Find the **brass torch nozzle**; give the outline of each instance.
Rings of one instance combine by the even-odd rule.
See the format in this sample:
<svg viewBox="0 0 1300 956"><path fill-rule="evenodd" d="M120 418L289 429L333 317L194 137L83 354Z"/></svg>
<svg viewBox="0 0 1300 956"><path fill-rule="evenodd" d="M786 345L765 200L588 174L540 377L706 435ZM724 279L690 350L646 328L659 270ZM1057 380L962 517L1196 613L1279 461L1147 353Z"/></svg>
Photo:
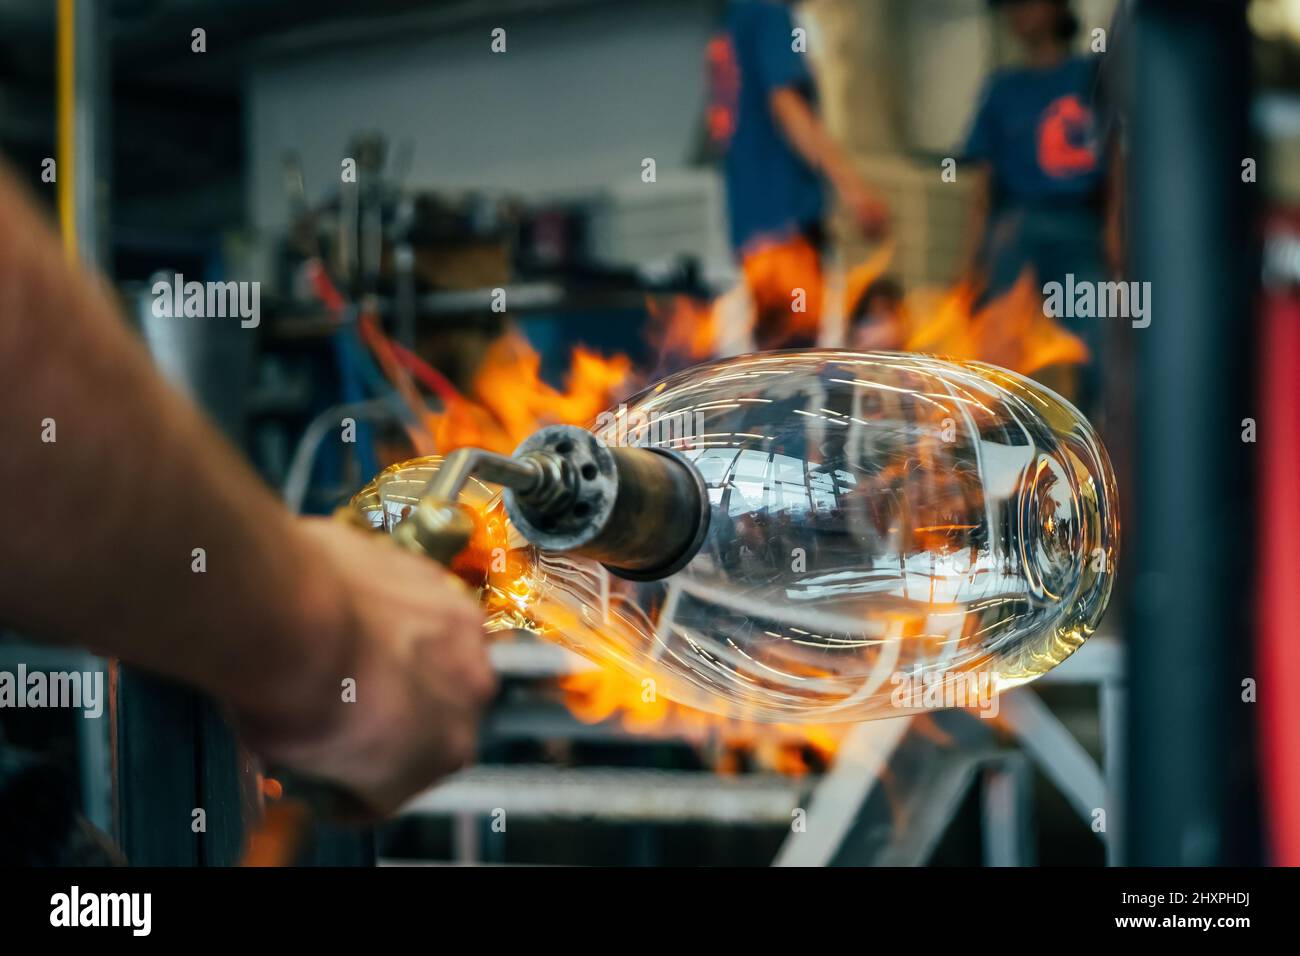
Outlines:
<svg viewBox="0 0 1300 956"><path fill-rule="evenodd" d="M613 574L637 580L654 580L673 574L693 558L703 543L709 524L708 492L697 469L680 454L659 448L607 447L588 431L572 426L549 426L532 435L509 457L477 449L461 449L449 455L417 505L396 531L400 541L446 562L468 541L469 519L455 501L470 476L506 487L505 506L516 529L540 549L588 556L604 564Z"/></svg>

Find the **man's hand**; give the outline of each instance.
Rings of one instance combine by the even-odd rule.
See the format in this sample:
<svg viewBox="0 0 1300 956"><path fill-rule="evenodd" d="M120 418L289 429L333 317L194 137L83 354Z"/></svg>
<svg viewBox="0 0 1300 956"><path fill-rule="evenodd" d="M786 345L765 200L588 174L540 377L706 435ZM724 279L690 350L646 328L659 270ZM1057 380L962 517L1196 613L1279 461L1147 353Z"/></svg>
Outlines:
<svg viewBox="0 0 1300 956"><path fill-rule="evenodd" d="M66 255L45 217L0 169L0 356L0 489L40 489L40 494L11 493L0 506L0 619L8 626L48 640L93 646L99 653L202 690L229 708L247 741L270 762L342 784L381 813L472 756L478 712L493 690L476 606L447 572L382 540L329 521L302 522L291 515L191 403L163 382L102 282L80 273ZM355 680L355 703L345 703L343 681Z"/></svg>
<svg viewBox="0 0 1300 956"><path fill-rule="evenodd" d="M321 555L327 579L315 592L323 597L333 590L325 608L307 609L306 618L343 641L348 650L333 666L313 667L303 677L311 692L293 691L290 712L281 701L266 714L236 713L236 721L249 745L269 763L341 785L379 815L390 813L409 797L473 758L479 713L494 693L495 681L486 653L480 609L459 580L428 559L403 551L388 540L327 519L305 519L299 524L307 546ZM345 700L344 681L355 680L355 703Z"/></svg>

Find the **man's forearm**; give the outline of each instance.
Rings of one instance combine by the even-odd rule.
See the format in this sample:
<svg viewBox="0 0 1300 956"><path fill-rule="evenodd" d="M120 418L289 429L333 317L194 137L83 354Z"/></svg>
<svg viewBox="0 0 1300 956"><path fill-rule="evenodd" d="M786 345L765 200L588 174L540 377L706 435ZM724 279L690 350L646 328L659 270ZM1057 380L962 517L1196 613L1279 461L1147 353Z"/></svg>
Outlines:
<svg viewBox="0 0 1300 956"><path fill-rule="evenodd" d="M81 643L168 676L195 684L250 712L275 720L279 705L315 692L346 664L345 616L328 581L315 578L324 563L306 550L290 516L191 404L160 380L141 345L124 325L106 287L87 279L68 263L50 226L2 170L0 175L0 372L0 490L0 622L39 637ZM206 570L193 570L196 548L204 550ZM53 441L43 440L46 419L53 422ZM318 671L302 668L302 661L319 663Z"/></svg>

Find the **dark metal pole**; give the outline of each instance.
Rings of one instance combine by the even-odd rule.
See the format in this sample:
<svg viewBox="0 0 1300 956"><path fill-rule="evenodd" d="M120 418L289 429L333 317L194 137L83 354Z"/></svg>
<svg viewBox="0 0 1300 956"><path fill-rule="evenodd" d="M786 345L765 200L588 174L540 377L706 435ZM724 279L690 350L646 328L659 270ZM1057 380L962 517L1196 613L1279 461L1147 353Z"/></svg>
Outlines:
<svg viewBox="0 0 1300 956"><path fill-rule="evenodd" d="M66 249L74 250L85 267L112 274L108 253L108 187L110 180L110 105L108 93L109 54L103 11L92 2L60 3L55 14L58 45L57 93L58 113L58 174L60 217ZM79 733L83 811L90 821L106 832L113 830L115 793L112 775L113 745L110 721L94 721ZM111 675L110 665L105 661L98 663Z"/></svg>
<svg viewBox="0 0 1300 956"><path fill-rule="evenodd" d="M1129 192L1134 252L1130 279L1150 282L1150 327L1127 329L1136 345L1137 495L1127 506L1126 545L1134 574L1127 630L1131 684L1127 862L1133 865L1205 865L1250 862L1258 856L1252 781L1252 705L1242 701L1242 680L1253 675L1250 667L1252 558L1249 468L1252 445L1242 442L1242 419L1259 414L1251 408L1249 368L1255 341L1250 211L1257 185L1242 182L1243 160L1253 155L1248 144L1249 48L1244 2L1233 0L1136 0L1130 64Z"/></svg>

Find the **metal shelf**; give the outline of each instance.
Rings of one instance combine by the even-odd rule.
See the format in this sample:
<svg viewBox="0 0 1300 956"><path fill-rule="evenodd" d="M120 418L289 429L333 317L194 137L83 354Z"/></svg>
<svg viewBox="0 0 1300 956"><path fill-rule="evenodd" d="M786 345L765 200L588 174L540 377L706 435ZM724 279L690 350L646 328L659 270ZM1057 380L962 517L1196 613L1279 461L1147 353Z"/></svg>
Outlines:
<svg viewBox="0 0 1300 956"><path fill-rule="evenodd" d="M446 782L414 799L403 809L403 816L489 815L504 807L510 816L526 818L561 818L624 822L744 824L790 825L792 811L815 784L816 778L793 779L769 774L727 777L701 772L634 769L567 769L541 765L479 766L453 775Z"/></svg>

